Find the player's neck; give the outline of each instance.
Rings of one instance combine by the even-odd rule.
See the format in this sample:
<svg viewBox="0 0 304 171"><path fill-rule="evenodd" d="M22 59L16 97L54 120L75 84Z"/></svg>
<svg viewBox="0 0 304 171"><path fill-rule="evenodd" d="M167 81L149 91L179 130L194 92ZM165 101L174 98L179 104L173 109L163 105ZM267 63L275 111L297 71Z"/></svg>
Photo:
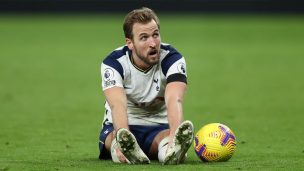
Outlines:
<svg viewBox="0 0 304 171"><path fill-rule="evenodd" d="M133 53L130 58L131 62L132 63L134 67L143 72L146 72L150 70L150 69L154 66L150 65L147 64L143 61L137 56L134 57Z"/></svg>

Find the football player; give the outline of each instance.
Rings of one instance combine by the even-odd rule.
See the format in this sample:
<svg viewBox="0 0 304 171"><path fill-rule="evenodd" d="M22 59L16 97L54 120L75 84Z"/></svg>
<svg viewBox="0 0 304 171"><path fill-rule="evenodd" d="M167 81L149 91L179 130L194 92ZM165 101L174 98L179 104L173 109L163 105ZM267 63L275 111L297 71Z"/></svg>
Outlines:
<svg viewBox="0 0 304 171"><path fill-rule="evenodd" d="M194 137L193 134L194 129L192 122L183 120L183 100L187 85L187 76L186 63L184 57L175 49L170 45L161 42L160 25L158 17L153 10L144 7L132 11L126 15L123 26L126 41L126 45L116 49L105 58L101 64L102 88L106 99L104 119L99 139L100 159L112 158L113 162L135 164L145 164L150 163L150 159L157 159L164 164L177 164L181 163L185 160L187 151L191 145Z"/></svg>

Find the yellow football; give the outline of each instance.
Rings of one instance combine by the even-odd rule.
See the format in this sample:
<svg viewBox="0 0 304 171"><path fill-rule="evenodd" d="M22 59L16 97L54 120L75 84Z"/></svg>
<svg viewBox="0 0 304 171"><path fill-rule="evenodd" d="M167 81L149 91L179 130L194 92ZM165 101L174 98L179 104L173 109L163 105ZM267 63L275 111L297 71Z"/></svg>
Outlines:
<svg viewBox="0 0 304 171"><path fill-rule="evenodd" d="M201 160L205 162L226 161L230 159L234 153L236 148L236 138L234 134L230 128L223 124L219 123L211 123L202 127L196 134L194 144L194 148L197 155Z"/></svg>

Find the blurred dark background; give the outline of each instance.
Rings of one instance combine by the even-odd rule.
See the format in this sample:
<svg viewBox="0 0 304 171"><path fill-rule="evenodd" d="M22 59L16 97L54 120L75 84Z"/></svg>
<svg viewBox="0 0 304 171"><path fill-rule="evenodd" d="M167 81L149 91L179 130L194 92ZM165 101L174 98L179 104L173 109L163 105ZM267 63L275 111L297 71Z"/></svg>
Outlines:
<svg viewBox="0 0 304 171"><path fill-rule="evenodd" d="M278 13L304 13L304 8L303 1L295 0L152 0L113 0L0 0L0 12L3 13L18 12L22 13L27 12L33 13L38 12L86 12L95 13L122 12L124 13L139 7L146 6L151 8L158 12L192 12L207 13L218 12L249 13L253 12Z"/></svg>

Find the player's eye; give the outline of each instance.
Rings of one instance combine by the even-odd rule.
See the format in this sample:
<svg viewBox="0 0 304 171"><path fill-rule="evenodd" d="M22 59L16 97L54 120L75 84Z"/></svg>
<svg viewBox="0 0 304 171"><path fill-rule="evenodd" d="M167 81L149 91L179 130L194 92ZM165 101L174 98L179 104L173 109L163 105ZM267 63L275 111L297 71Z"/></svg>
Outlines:
<svg viewBox="0 0 304 171"><path fill-rule="evenodd" d="M144 41L147 40L148 36L142 36L141 35L140 40Z"/></svg>
<svg viewBox="0 0 304 171"><path fill-rule="evenodd" d="M159 37L159 33L154 33L153 36L154 38L158 38Z"/></svg>

